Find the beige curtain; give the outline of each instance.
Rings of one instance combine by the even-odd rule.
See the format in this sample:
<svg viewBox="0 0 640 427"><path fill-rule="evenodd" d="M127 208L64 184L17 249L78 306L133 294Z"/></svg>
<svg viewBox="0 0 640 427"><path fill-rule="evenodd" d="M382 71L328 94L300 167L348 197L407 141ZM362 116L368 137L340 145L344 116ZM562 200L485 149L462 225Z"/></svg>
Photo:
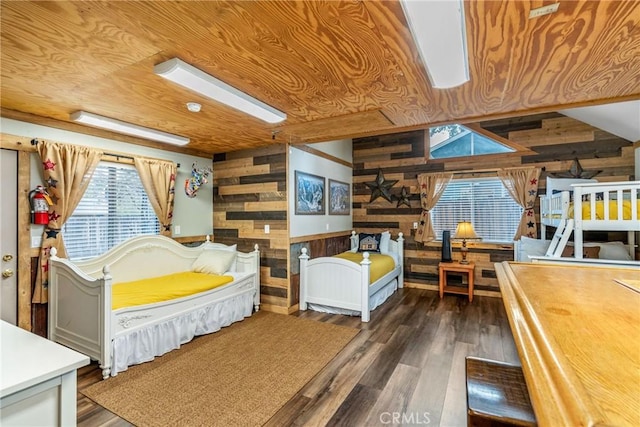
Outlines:
<svg viewBox="0 0 640 427"><path fill-rule="evenodd" d="M519 226L513 240L519 240L521 236L533 238L537 238L537 227L534 209L535 202L537 194L539 177L542 169L536 168L528 168L524 169L507 169L498 171L498 176L513 198L524 210Z"/></svg>
<svg viewBox="0 0 640 427"><path fill-rule="evenodd" d="M43 164L45 186L53 204L49 206L49 222L44 230L33 298L34 303L48 303L48 272L50 251L52 247L57 248L58 256L65 257L66 253L61 232L62 226L72 214L85 192L91 180L92 175L102 156L102 152L93 148L42 141L37 144L37 149Z"/></svg>
<svg viewBox="0 0 640 427"><path fill-rule="evenodd" d="M422 211L420 218L420 222L417 230L415 240L418 242L427 242L435 239L435 234L431 219L430 210L434 208L452 177L454 173L444 172L436 173L422 174L418 176L418 182L420 190L420 195Z"/></svg>
<svg viewBox="0 0 640 427"><path fill-rule="evenodd" d="M148 196L150 203L154 210L161 224L161 234L170 237L175 193L176 164L172 162L154 159L138 158L134 158L134 163L140 177L143 186Z"/></svg>

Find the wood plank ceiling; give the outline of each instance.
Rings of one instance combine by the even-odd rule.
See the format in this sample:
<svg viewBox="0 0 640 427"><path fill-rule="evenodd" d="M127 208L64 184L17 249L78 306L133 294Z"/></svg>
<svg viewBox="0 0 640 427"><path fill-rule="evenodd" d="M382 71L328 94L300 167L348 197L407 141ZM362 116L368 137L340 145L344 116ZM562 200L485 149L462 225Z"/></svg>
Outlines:
<svg viewBox="0 0 640 427"><path fill-rule="evenodd" d="M586 105L640 98L640 1L561 1L557 13L529 20L528 11L553 1L465 1L465 9L471 80L462 86L444 90L432 88L406 25L400 4L393 1L308 1L291 1L41 2L3 1L1 5L1 102L2 116L111 137L144 145L207 155L283 142L314 142L392 132L451 122L467 122ZM153 73L153 66L175 56L286 113L289 119L279 125L270 125L181 88ZM69 115L78 109L189 137L192 141L184 149L89 129L70 123ZM201 113L189 113L184 105L191 100L203 104Z"/></svg>

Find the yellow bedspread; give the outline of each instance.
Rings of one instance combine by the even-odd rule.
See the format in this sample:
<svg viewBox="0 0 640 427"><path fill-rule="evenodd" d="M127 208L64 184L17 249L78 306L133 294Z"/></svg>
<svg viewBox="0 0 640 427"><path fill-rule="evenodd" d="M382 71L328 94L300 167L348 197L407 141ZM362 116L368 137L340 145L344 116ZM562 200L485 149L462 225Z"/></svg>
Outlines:
<svg viewBox="0 0 640 427"><path fill-rule="evenodd" d="M624 220L628 220L632 219L631 208L632 210L632 205L631 200L623 200L622 210L623 209L622 215ZM614 200L608 201L609 207L609 219L614 220L618 220L618 202ZM604 209L605 205L604 201L596 201L595 206L595 219L602 220L605 218ZM591 220L591 202L586 201L582 203L582 218L586 220ZM574 209L572 204L569 210L569 217L574 218ZM640 200L636 200L638 212L640 213Z"/></svg>
<svg viewBox="0 0 640 427"><path fill-rule="evenodd" d="M372 253L370 253L370 259L372 263L370 266L370 284L375 282L380 278L394 269L395 265L393 258L387 255ZM351 261L359 264L363 259L363 253L353 253L349 251L334 256L336 257Z"/></svg>
<svg viewBox="0 0 640 427"><path fill-rule="evenodd" d="M148 279L114 284L112 288L112 310L116 309L170 300L194 294L219 287L234 280L233 277L191 272L182 272L169 275Z"/></svg>

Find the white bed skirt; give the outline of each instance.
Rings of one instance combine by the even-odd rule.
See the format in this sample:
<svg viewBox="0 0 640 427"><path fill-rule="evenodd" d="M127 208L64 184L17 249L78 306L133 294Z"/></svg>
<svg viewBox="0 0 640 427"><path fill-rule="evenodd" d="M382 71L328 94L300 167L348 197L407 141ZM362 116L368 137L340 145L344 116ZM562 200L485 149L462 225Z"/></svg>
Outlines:
<svg viewBox="0 0 640 427"><path fill-rule="evenodd" d="M370 297L369 306L372 311L386 301L398 288L398 283L397 279L394 279L382 288L374 295ZM343 308L335 307L312 303L308 303L308 308L315 311L333 314L338 314L352 316L360 316L361 312Z"/></svg>
<svg viewBox="0 0 640 427"><path fill-rule="evenodd" d="M111 376L115 376L120 372L126 371L128 366L150 361L172 350L180 348L181 344L191 341L194 336L207 334L218 331L222 328L252 315L254 303L252 294L244 293L222 301L217 302L168 320L164 322L119 335L114 339L113 360Z"/></svg>

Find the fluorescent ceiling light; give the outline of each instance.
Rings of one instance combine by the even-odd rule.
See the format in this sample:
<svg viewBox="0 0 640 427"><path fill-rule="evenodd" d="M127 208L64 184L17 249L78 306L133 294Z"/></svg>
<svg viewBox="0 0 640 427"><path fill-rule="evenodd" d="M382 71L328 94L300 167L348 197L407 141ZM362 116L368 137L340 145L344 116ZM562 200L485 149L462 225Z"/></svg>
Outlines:
<svg viewBox="0 0 640 427"><path fill-rule="evenodd" d="M174 58L154 66L154 72L160 76L211 99L213 99L269 123L279 123L287 118L286 114L254 98L194 67L177 58Z"/></svg>
<svg viewBox="0 0 640 427"><path fill-rule="evenodd" d="M82 111L78 111L71 114L71 120L88 125L113 131L119 133L140 137L146 139L177 145L185 145L189 143L190 139L185 137L180 136L149 128L144 127L110 118Z"/></svg>
<svg viewBox="0 0 640 427"><path fill-rule="evenodd" d="M469 73L463 0L402 0L401 4L406 18L433 87L444 89L461 85L469 80Z"/></svg>

